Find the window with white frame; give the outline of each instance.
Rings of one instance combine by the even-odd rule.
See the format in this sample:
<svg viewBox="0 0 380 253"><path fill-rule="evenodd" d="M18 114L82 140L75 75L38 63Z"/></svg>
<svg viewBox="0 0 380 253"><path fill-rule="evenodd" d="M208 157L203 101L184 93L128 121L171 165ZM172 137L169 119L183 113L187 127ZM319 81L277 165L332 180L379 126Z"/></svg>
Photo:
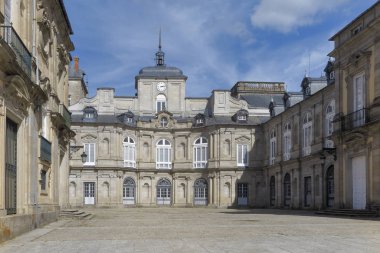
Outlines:
<svg viewBox="0 0 380 253"><path fill-rule="evenodd" d="M208 156L207 158L208 152L208 143L206 138L202 137L199 138L194 141L193 156L193 167L196 168L205 168L207 164Z"/></svg>
<svg viewBox="0 0 380 253"><path fill-rule="evenodd" d="M161 94L159 94L158 96L157 94L156 101L156 112L158 112L166 110L166 99L165 95Z"/></svg>
<svg viewBox="0 0 380 253"><path fill-rule="evenodd" d="M163 127L167 127L168 125L168 119L166 117L162 117L160 120L160 126Z"/></svg>
<svg viewBox="0 0 380 253"><path fill-rule="evenodd" d="M276 137L276 132L273 128L270 134L270 147L269 154L270 152L269 163L271 165L273 165L275 162L277 150L276 149L277 142Z"/></svg>
<svg viewBox="0 0 380 253"><path fill-rule="evenodd" d="M83 164L86 166L90 166L95 165L95 143L84 143L84 152L85 152L87 156L86 158L86 162Z"/></svg>
<svg viewBox="0 0 380 253"><path fill-rule="evenodd" d="M237 166L248 166L248 144L237 144Z"/></svg>
<svg viewBox="0 0 380 253"><path fill-rule="evenodd" d="M360 73L360 74L354 76L353 81L354 90L353 91L354 96L353 112L360 110L364 108L364 91L365 77L364 73Z"/></svg>
<svg viewBox="0 0 380 253"><path fill-rule="evenodd" d="M305 156L310 154L311 152L312 134L312 118L311 113L306 113L306 114L303 119L303 155Z"/></svg>
<svg viewBox="0 0 380 253"><path fill-rule="evenodd" d="M156 168L159 169L171 169L172 164L171 159L171 145L169 141L165 139L162 139L158 141L156 147Z"/></svg>
<svg viewBox="0 0 380 253"><path fill-rule="evenodd" d="M285 124L283 138L284 136L284 141L283 146L284 144L283 159L286 161L290 159L291 149L291 126L290 122L288 122Z"/></svg>
<svg viewBox="0 0 380 253"><path fill-rule="evenodd" d="M130 167L135 168L136 166L135 145L135 141L130 137L126 137L124 140L123 144L124 156L124 167Z"/></svg>

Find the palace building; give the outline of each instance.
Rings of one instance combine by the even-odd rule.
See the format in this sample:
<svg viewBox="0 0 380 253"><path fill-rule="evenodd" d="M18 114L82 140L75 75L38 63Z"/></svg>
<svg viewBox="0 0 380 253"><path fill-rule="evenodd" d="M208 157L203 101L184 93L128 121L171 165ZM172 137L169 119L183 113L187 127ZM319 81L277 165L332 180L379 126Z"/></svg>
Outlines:
<svg viewBox="0 0 380 253"><path fill-rule="evenodd" d="M68 197L70 206L94 205L99 206L206 206L223 207L238 206L309 209L378 209L380 204L380 135L380 67L380 46L378 37L380 26L380 3L377 2L330 39L335 45L322 77L305 77L300 84L300 92L287 92L283 82L238 82L229 90L213 90L210 97L196 98L186 97L185 90L187 77L179 68L167 66L160 42L154 66L141 68L135 79L136 96L116 96L114 88L98 88L96 95L89 99L83 77L84 73L79 67L78 58L70 70L69 93L71 101L71 128L76 134L71 143L72 154L68 182Z"/></svg>

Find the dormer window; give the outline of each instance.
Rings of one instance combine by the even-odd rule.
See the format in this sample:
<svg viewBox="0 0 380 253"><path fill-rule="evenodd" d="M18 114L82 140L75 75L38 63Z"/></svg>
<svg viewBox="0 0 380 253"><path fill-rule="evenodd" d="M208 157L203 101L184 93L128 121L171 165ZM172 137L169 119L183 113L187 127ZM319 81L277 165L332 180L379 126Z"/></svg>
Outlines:
<svg viewBox="0 0 380 253"><path fill-rule="evenodd" d="M246 123L248 118L248 111L244 109L240 109L235 115L235 121L239 123Z"/></svg>
<svg viewBox="0 0 380 253"><path fill-rule="evenodd" d="M195 119L194 124L194 126L203 126L205 123L205 116L202 114L200 113L196 115L194 119Z"/></svg>
<svg viewBox="0 0 380 253"><path fill-rule="evenodd" d="M134 114L130 111L128 111L128 112L120 114L118 117L119 121L126 124L132 124L134 121Z"/></svg>
<svg viewBox="0 0 380 253"><path fill-rule="evenodd" d="M83 120L86 121L94 121L97 117L97 112L95 108L93 107L86 107L83 111Z"/></svg>

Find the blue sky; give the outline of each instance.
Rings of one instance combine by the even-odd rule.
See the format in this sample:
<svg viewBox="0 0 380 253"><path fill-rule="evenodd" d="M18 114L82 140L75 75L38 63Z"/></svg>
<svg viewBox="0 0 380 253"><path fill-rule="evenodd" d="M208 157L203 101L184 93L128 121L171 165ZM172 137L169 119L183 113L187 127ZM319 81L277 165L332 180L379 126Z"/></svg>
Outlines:
<svg viewBox="0 0 380 253"><path fill-rule="evenodd" d="M377 1L374 0L213 0L66 0L65 4L74 32L72 39L76 48L71 55L80 57L80 67L86 72L90 96L95 95L97 87L114 87L118 96L129 96L135 94L134 86L135 78L141 68L154 65L154 55L158 48L158 34L161 26L162 32L162 43L166 65L180 68L188 77L186 91L187 97L208 97L213 89L229 89L238 81L285 81L288 91L300 91L299 84L307 71L311 77L320 77L328 59L327 55L333 48L333 43L327 40L361 13Z"/></svg>

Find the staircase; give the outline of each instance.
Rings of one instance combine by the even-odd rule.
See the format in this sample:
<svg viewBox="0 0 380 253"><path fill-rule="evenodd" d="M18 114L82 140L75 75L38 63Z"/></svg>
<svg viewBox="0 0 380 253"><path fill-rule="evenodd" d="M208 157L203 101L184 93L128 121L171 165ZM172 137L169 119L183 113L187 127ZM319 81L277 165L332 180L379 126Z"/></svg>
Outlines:
<svg viewBox="0 0 380 253"><path fill-rule="evenodd" d="M93 214L87 213L83 211L76 209L63 209L65 210L61 210L60 214L60 218L67 219L80 219L78 220L87 219L91 219L95 216Z"/></svg>
<svg viewBox="0 0 380 253"><path fill-rule="evenodd" d="M324 210L315 212L316 214L325 215L341 216L354 217L376 217L378 216L376 211L367 210L363 210L345 209L326 209L328 210Z"/></svg>

